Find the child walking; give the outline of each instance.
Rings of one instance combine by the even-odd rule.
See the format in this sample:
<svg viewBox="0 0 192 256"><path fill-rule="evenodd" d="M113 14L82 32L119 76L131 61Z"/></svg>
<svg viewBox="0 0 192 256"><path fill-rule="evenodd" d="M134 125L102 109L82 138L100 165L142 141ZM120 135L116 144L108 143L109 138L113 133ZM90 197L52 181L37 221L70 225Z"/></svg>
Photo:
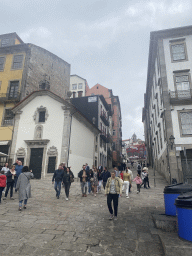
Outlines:
<svg viewBox="0 0 192 256"><path fill-rule="evenodd" d="M137 174L136 178L132 180L135 182L136 182L137 188L137 194L140 193L140 187L142 183L142 179L141 179L139 174Z"/></svg>

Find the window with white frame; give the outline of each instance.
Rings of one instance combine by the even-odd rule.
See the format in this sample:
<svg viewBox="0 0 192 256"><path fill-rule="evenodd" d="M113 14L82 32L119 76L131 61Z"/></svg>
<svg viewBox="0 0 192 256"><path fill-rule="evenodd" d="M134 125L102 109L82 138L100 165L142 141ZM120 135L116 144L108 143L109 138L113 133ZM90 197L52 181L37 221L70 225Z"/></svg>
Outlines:
<svg viewBox="0 0 192 256"><path fill-rule="evenodd" d="M173 62L176 61L180 61L185 60L187 59L186 52L186 47L185 42L178 42L180 41L176 42L170 45L172 46L170 46L171 52L171 57Z"/></svg>
<svg viewBox="0 0 192 256"><path fill-rule="evenodd" d="M175 75L175 85L178 97L179 98L183 98L190 97L190 81L189 74L177 74L179 75Z"/></svg>
<svg viewBox="0 0 192 256"><path fill-rule="evenodd" d="M182 135L192 135L192 111L188 111L190 112L180 112L180 117L181 131Z"/></svg>
<svg viewBox="0 0 192 256"><path fill-rule="evenodd" d="M83 84L81 83L78 84L78 89L82 89L83 88Z"/></svg>
<svg viewBox="0 0 192 256"><path fill-rule="evenodd" d="M113 130L113 136L117 135L116 134L116 130Z"/></svg>
<svg viewBox="0 0 192 256"><path fill-rule="evenodd" d="M72 90L76 90L77 88L77 84L72 84Z"/></svg>

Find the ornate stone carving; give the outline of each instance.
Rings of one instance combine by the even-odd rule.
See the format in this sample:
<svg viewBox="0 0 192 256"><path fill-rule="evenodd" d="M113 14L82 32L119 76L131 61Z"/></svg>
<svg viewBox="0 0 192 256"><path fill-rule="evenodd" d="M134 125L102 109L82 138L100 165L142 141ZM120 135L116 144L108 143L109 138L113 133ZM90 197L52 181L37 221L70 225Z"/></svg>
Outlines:
<svg viewBox="0 0 192 256"><path fill-rule="evenodd" d="M35 128L34 139L42 139L43 137L43 126L41 125L37 125Z"/></svg>
<svg viewBox="0 0 192 256"><path fill-rule="evenodd" d="M16 154L17 158L20 157L25 157L26 153L25 149L21 147L21 148L18 149Z"/></svg>
<svg viewBox="0 0 192 256"><path fill-rule="evenodd" d="M58 154L57 148L54 146L53 146L49 148L47 152L48 155L51 156L57 156Z"/></svg>
<svg viewBox="0 0 192 256"><path fill-rule="evenodd" d="M46 139L42 140L25 140L26 144L29 146L34 145L39 146L43 145L47 145L50 140Z"/></svg>
<svg viewBox="0 0 192 256"><path fill-rule="evenodd" d="M33 118L35 122L35 123L39 123L39 112L41 111L45 111L45 122L47 120L49 115L48 112L47 108L42 106L42 105L38 108L37 108L33 116Z"/></svg>

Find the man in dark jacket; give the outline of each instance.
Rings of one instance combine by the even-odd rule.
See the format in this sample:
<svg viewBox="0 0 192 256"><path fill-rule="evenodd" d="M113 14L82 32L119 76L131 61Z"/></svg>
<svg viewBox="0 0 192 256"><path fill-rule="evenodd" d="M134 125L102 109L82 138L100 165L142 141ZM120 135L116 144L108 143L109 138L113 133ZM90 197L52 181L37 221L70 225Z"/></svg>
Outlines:
<svg viewBox="0 0 192 256"><path fill-rule="evenodd" d="M57 170L55 170L52 180L52 184L53 184L55 179L55 184L54 189L55 187L56 195L57 199L59 199L61 188L61 184L63 180L64 172L62 164L61 166L60 164Z"/></svg>
<svg viewBox="0 0 192 256"><path fill-rule="evenodd" d="M111 175L109 171L107 170L107 166L106 168L105 166L104 171L102 174L103 186L104 190L107 182L107 180L108 178L112 176Z"/></svg>
<svg viewBox="0 0 192 256"><path fill-rule="evenodd" d="M87 197L86 192L87 194L87 184L89 176L88 170L87 172L85 168L87 167L84 165L83 164L83 168L78 174L78 176L80 179L82 193L82 197Z"/></svg>

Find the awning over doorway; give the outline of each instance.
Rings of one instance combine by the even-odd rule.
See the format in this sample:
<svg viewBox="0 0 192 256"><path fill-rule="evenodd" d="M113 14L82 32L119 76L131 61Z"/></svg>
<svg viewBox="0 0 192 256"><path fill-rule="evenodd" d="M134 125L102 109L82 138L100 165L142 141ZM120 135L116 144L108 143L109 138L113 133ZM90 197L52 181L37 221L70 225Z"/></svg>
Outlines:
<svg viewBox="0 0 192 256"><path fill-rule="evenodd" d="M4 153L0 152L0 158L2 156L7 157L8 155Z"/></svg>
<svg viewBox="0 0 192 256"><path fill-rule="evenodd" d="M8 145L9 141L0 141L0 145Z"/></svg>

